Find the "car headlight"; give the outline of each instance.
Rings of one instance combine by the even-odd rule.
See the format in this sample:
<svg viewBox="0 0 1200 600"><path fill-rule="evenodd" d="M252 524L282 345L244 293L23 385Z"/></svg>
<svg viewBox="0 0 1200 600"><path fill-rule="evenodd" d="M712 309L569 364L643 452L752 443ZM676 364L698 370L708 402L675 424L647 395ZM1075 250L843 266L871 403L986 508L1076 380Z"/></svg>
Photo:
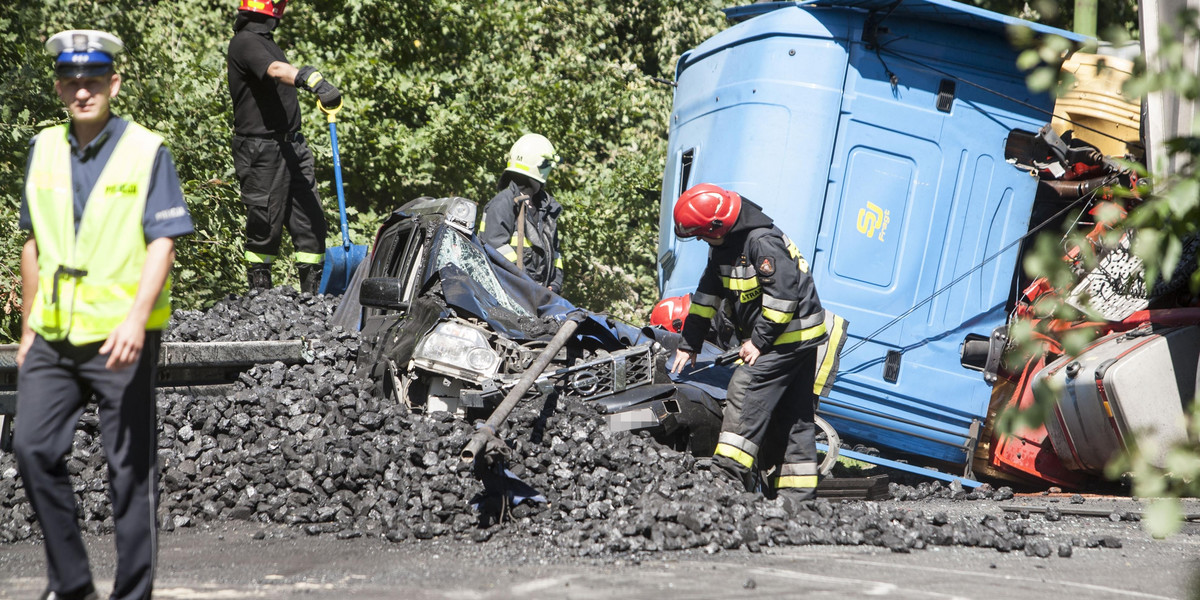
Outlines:
<svg viewBox="0 0 1200 600"><path fill-rule="evenodd" d="M445 322L439 324L419 342L413 356L414 360L428 363L427 367L441 367L485 377L492 377L499 367L500 357L489 345L485 336L480 330L457 323Z"/></svg>

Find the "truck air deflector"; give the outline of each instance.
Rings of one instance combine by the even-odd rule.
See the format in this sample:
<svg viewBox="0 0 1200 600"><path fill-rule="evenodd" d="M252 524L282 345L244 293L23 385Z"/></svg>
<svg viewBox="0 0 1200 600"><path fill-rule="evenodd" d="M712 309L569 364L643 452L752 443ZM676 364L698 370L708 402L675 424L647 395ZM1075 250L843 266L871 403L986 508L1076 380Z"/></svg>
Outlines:
<svg viewBox="0 0 1200 600"><path fill-rule="evenodd" d="M993 33L1005 33L1008 27L1022 27L1043 35L1056 35L1077 43L1083 43L1089 40L1087 36L993 12L974 6L950 0L810 0L804 1L759 3L729 8L723 10L729 20L738 22L787 7L857 9L867 11L890 12L889 16L903 17L976 29Z"/></svg>

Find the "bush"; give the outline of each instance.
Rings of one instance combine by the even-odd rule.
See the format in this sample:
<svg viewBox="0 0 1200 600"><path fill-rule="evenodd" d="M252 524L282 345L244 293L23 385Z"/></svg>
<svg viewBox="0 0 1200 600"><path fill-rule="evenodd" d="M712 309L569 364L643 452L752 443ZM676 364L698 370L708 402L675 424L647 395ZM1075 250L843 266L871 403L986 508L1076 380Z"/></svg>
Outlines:
<svg viewBox="0 0 1200 600"><path fill-rule="evenodd" d="M484 203L492 196L509 147L523 132L540 132L554 142L565 162L552 174L547 188L566 205L562 221L567 297L578 304L641 322L656 299L653 246L671 90L650 77L671 79L678 54L716 32L724 20L715 3L668 0L580 3L533 1L393 3L380 0L333 0L291 4L275 37L295 65L316 65L344 94L347 106L339 115L338 134L354 243L369 243L380 216L413 197L461 195ZM225 55L237 3L233 0L174 2L45 0L38 3L20 2L0 17L0 56L7 84L0 88L0 173L4 200L0 213L4 231L0 277L1 337L10 342L19 334L19 247L24 238L16 225L29 138L40 129L67 118L52 91L52 73L41 44L53 33L68 28L103 29L120 36L128 49L117 65L125 80L113 111L164 134L175 159L198 233L179 240L174 289L178 308L199 308L244 289L243 216L229 152L232 116L226 81ZM327 126L312 97L302 93L303 130L316 156L321 192L332 227L330 242L340 243Z"/></svg>

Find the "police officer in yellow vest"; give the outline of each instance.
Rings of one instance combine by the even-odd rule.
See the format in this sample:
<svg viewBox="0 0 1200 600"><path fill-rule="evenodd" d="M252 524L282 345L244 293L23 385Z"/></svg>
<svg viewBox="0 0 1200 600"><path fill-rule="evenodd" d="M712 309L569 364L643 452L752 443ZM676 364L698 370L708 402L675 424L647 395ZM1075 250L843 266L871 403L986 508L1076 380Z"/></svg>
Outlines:
<svg viewBox="0 0 1200 600"><path fill-rule="evenodd" d="M44 534L49 580L43 599L96 598L65 462L83 406L95 396L108 465L118 561L111 598L145 599L151 596L156 558L156 512L158 495L157 424L154 389L161 332L170 318L170 271L174 258L174 238L194 231L171 156L159 135L110 113L110 103L122 84L112 62L123 45L117 37L100 31L72 30L53 35L46 43L47 52L55 57L55 90L70 114L70 123L43 129L32 141L19 226L30 232L22 250L23 328L18 354L18 417L15 424L14 448L23 485Z"/></svg>

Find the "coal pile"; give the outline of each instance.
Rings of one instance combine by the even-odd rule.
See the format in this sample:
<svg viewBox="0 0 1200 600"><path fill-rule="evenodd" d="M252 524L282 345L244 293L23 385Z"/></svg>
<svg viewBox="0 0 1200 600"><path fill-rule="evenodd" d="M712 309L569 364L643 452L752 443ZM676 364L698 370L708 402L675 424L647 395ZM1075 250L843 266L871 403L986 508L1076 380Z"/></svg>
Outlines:
<svg viewBox="0 0 1200 600"><path fill-rule="evenodd" d="M159 396L161 485L160 524L167 531L215 521L232 520L288 524L309 535L374 536L398 542L443 537L469 544L505 539L509 546L544 547L582 557L693 549L709 552L804 544L874 545L902 553L931 546L967 545L1038 556L1069 556L1071 545L1112 545L1111 541L1053 539L1037 529L1043 520L1012 515L952 519L943 512L923 512L881 503L812 501L791 512L779 502L746 493L690 455L666 448L648 437L607 433L602 417L583 403L524 403L509 418L501 436L512 446L507 470L543 496L545 501L503 502L505 490L528 496L494 469L475 470L458 457L474 429L472 425L445 413L415 414L375 394L373 384L356 376L357 334L323 326L336 305L335 299L302 295L286 287L223 301L207 311L177 313L168 340L195 341L309 338L316 358L308 365L260 365L243 374L238 382L216 390L200 388L164 390ZM68 461L82 523L87 531L103 534L112 528L96 414L90 408L84 415ZM9 542L39 535L10 454L0 455L0 541ZM1011 498L1011 489L966 491L936 484L923 487L892 486L895 499L946 497L987 501Z"/></svg>
<svg viewBox="0 0 1200 600"><path fill-rule="evenodd" d="M330 328L328 324L340 297L302 294L290 287L278 287L265 292L253 291L244 296L230 296L214 305L206 311L175 311L164 341L191 342L277 340L307 339L345 342L357 338L356 334L343 332L340 328Z"/></svg>

